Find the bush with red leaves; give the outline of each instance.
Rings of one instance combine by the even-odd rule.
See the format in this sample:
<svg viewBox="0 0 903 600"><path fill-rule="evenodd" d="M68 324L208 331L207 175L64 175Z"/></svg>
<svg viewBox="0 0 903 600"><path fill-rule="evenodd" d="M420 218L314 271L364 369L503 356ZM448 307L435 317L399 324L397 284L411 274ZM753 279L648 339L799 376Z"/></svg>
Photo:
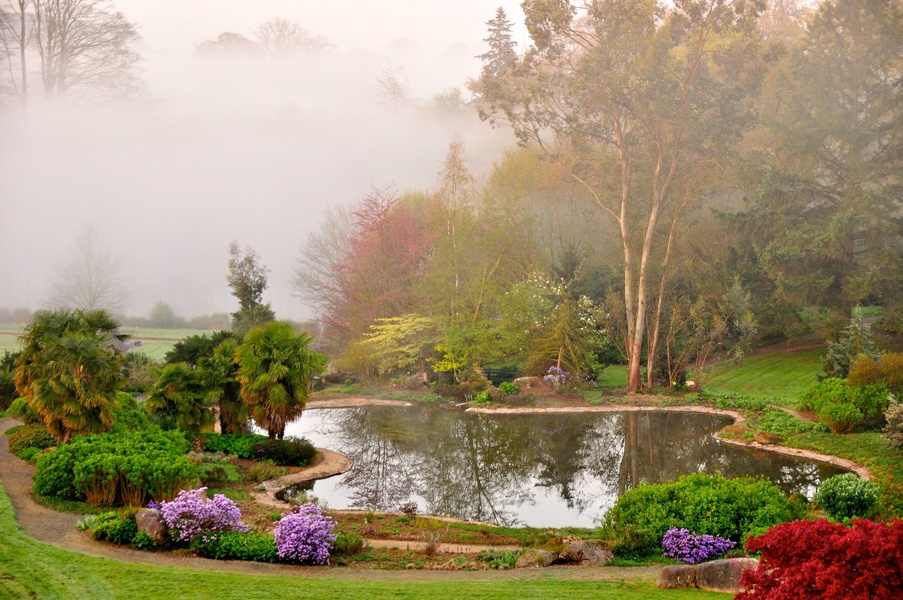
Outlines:
<svg viewBox="0 0 903 600"><path fill-rule="evenodd" d="M798 521L777 525L761 536L749 539L745 548L751 552L761 552L758 569L743 572L740 582L745 591L735 596L735 600L799 600L808 599L831 600L897 600L903 597L903 520L896 519L886 524L860 519L852 519L852 528L828 520Z"/></svg>

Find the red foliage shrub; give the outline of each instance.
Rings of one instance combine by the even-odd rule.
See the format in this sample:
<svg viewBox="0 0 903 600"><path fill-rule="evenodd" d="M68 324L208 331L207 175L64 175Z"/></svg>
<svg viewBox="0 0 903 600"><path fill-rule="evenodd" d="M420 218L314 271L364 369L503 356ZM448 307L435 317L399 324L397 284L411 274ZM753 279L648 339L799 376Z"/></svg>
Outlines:
<svg viewBox="0 0 903 600"><path fill-rule="evenodd" d="M761 536L749 539L745 548L751 552L761 552L759 568L743 572L740 584L746 590L735 596L735 600L894 600L903 598L903 520L896 519L887 524L853 518L853 527L849 528L841 524L824 520L794 522L777 525Z"/></svg>

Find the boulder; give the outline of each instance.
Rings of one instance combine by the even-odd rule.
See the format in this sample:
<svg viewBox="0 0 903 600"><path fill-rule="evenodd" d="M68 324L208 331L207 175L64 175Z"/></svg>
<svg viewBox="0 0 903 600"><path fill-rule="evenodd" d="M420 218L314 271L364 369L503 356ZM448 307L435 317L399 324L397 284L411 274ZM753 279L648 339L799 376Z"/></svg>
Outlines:
<svg viewBox="0 0 903 600"><path fill-rule="evenodd" d="M518 558L515 565L516 568L541 568L550 566L554 562L555 558L551 552L541 549L530 549Z"/></svg>
<svg viewBox="0 0 903 600"><path fill-rule="evenodd" d="M706 562L696 565L696 587L710 591L736 594L741 590L739 582L741 574L744 570L757 568L758 560L745 558L731 558Z"/></svg>
<svg viewBox="0 0 903 600"><path fill-rule="evenodd" d="M428 377L424 370L404 379L401 385L402 388L408 390L415 390L428 387Z"/></svg>
<svg viewBox="0 0 903 600"><path fill-rule="evenodd" d="M559 556L559 561L567 563L578 563L584 566L604 566L615 558L613 554L598 542L581 540L576 540L567 543Z"/></svg>
<svg viewBox="0 0 903 600"><path fill-rule="evenodd" d="M695 588L697 584L696 581L697 573L696 566L692 565L671 565L663 568L660 573L658 578L657 585L660 589L672 589Z"/></svg>
<svg viewBox="0 0 903 600"><path fill-rule="evenodd" d="M149 537L153 539L159 544L165 543L167 536L167 527L161 511L157 509L146 508L137 512L135 516L137 526L139 531L144 531Z"/></svg>
<svg viewBox="0 0 903 600"><path fill-rule="evenodd" d="M513 384L522 388L537 388L545 386L541 378L536 376L526 376L524 377L518 377L513 380Z"/></svg>

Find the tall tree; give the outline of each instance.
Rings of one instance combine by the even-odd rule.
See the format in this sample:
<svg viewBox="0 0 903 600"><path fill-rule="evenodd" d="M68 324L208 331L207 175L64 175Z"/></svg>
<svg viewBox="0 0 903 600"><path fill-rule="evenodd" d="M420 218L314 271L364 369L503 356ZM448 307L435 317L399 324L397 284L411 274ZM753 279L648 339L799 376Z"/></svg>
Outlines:
<svg viewBox="0 0 903 600"><path fill-rule="evenodd" d="M236 352L235 359L238 366L236 376L239 383L241 396L247 404L251 416L260 427L266 429L271 439L282 438L287 424L301 415L308 399L310 378L323 370L326 358L308 348L312 338L305 334L296 334L289 323L275 321L249 330Z"/></svg>
<svg viewBox="0 0 903 600"><path fill-rule="evenodd" d="M240 306L238 311L232 314L232 330L238 333L242 334L252 327L266 323L273 320L275 316L269 304L264 304L262 298L263 293L267 286L267 275L268 269L260 263L260 259L254 249L247 247L242 251L236 242L232 242L229 246L228 276L227 281L232 289L232 293L239 301Z"/></svg>
<svg viewBox="0 0 903 600"><path fill-rule="evenodd" d="M28 10L31 0L6 0L5 6L0 7L0 43L2 43L11 84L14 92L21 100L23 104L27 103L28 91L28 72L27 49L30 39L28 23L31 17Z"/></svg>
<svg viewBox="0 0 903 600"><path fill-rule="evenodd" d="M645 0L597 0L572 3L526 0L523 4L533 45L511 73L501 77L482 77L481 115L495 122L498 118L512 126L521 142L536 144L590 194L598 207L617 222L623 251L623 284L629 391L640 389L641 352L646 332L653 256L665 256L660 226L675 217L674 187L691 165L706 165L716 171L725 152L732 147L753 116L746 99L758 87L759 72L756 20L764 5L759 0L676 0L671 7Z"/></svg>
<svg viewBox="0 0 903 600"><path fill-rule="evenodd" d="M115 11L111 0L32 0L34 7L34 41L40 57L41 71L45 94L49 97L62 97L74 90L86 93L128 97L140 92L143 86L139 77L138 64L140 57L133 47L138 38L137 27L120 12Z"/></svg>
<svg viewBox="0 0 903 600"><path fill-rule="evenodd" d="M490 47L487 52L478 56L483 62L483 75L493 77L498 76L513 66L516 58L516 45L512 37L512 22L508 20L504 8L500 6L496 10L494 18L486 22L488 30L488 37L483 40Z"/></svg>
<svg viewBox="0 0 903 600"><path fill-rule="evenodd" d="M56 278L52 283L50 302L51 306L95 310L121 311L128 303L129 293L122 271L120 257L114 254L111 248L101 241L97 225L87 224L76 235L74 245L68 261L57 268Z"/></svg>
<svg viewBox="0 0 903 600"><path fill-rule="evenodd" d="M116 322L105 311L58 310L37 312L32 321L25 329L22 336L23 347L16 360L15 384L19 394L28 399L29 406L39 413L48 431L62 443L67 443L73 435L106 431L113 423L112 409L115 405L117 393L126 382L120 370L125 360L128 336L120 333Z"/></svg>

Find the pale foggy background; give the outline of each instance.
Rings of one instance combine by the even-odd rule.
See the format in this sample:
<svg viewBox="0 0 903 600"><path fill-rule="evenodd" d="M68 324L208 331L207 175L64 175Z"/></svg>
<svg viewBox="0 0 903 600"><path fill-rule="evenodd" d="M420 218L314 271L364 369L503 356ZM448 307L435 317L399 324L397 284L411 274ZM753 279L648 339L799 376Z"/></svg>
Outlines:
<svg viewBox="0 0 903 600"><path fill-rule="evenodd" d="M142 63L149 99L128 107L69 99L49 105L34 99L26 113L12 100L0 110L0 306L38 308L47 304L55 268L67 261L79 230L93 223L100 239L120 255L130 294L124 313L144 317L159 300L171 304L180 316L236 311L226 280L229 241L254 248L271 273L264 300L271 303L279 318L304 319L311 314L293 295L288 284L307 233L315 229L325 207L355 202L373 187L394 183L400 189L433 189L448 145L458 134L465 144L473 171L479 178L512 140L510 132L491 130L471 109L447 112L432 106L433 96L458 87L467 101L466 80L479 74L487 22L501 5L518 28L524 19L518 2L414 0L333 2L282 0L258 0L252 3L225 0L118 0L114 6L139 27ZM332 47L323 54L289 60L237 57L227 60L203 59L195 46L228 30L252 38L259 23L276 17L297 21L312 34L325 37ZM412 103L392 108L381 100L379 80L390 71L406 84ZM519 49L527 35L521 31Z"/></svg>

